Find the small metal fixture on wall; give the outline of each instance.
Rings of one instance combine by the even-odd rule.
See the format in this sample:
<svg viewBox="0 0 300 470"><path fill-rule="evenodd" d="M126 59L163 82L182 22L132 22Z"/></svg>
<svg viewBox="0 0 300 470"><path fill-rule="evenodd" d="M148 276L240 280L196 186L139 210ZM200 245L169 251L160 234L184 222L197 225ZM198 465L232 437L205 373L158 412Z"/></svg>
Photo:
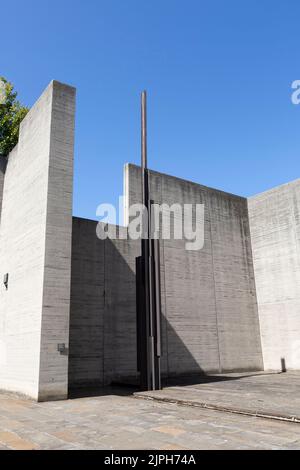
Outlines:
<svg viewBox="0 0 300 470"><path fill-rule="evenodd" d="M136 259L136 297L137 319L137 363L140 374L140 384L142 390L157 390L161 389L161 370L160 361L162 352L161 343L161 292L160 269L160 253L159 240L152 238L151 211L151 207L154 202L150 200L149 187L149 176L147 164L147 139L146 92L142 92L141 109L141 128L142 132L141 139L141 151L142 203L147 210L143 220L141 248L141 256Z"/></svg>
<svg viewBox="0 0 300 470"><path fill-rule="evenodd" d="M65 344L66 343L61 343L57 344L57 351L62 355L68 355L68 349Z"/></svg>
<svg viewBox="0 0 300 470"><path fill-rule="evenodd" d="M9 275L7 272L4 276L3 282L7 291L8 288L8 285Z"/></svg>

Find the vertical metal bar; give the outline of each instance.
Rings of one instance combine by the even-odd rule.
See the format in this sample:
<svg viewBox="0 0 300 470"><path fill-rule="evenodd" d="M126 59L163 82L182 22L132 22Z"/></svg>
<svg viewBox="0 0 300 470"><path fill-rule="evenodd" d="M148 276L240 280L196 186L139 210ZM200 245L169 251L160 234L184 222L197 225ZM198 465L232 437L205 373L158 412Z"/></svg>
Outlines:
<svg viewBox="0 0 300 470"><path fill-rule="evenodd" d="M150 346L150 358L152 386L152 390L155 390L157 388L156 363L155 359L156 339L155 309L155 288L154 265L153 251L152 240L152 233L151 212L152 202L149 196L149 190L148 192L148 202L147 206L148 220L148 237L149 263L149 324Z"/></svg>
<svg viewBox="0 0 300 470"><path fill-rule="evenodd" d="M161 344L161 333L160 316L161 312L160 299L159 257L159 253L152 239L151 208L151 203L149 195L149 178L147 164L147 98L145 90L141 97L141 152L142 202L145 209L142 222L142 255L136 267L137 277L137 288L139 292L137 296L137 325L139 338L137 342L138 348L138 366L140 371L141 383L141 387L151 390L161 389L160 368Z"/></svg>
<svg viewBox="0 0 300 470"><path fill-rule="evenodd" d="M147 153L147 96L146 91L143 91L141 98L141 141L142 175L142 181L143 203L146 210L143 220L143 229L142 231L144 239L144 258L145 296L145 310L147 325L148 360L147 362L148 374L148 379L149 389L155 389L155 370L154 347L153 306L152 257L150 238L151 216L150 212L149 187Z"/></svg>
<svg viewBox="0 0 300 470"><path fill-rule="evenodd" d="M146 172L147 170L147 96L146 91L143 91L141 97L141 157L142 179L142 202L144 206L147 206L147 196L148 188L146 188L147 182Z"/></svg>
<svg viewBox="0 0 300 470"><path fill-rule="evenodd" d="M136 260L136 327L137 339L136 343L137 349L137 369L142 375L142 337L143 333L142 328L141 318L142 306L142 285L141 280L142 282L141 275L141 257L137 257Z"/></svg>
<svg viewBox="0 0 300 470"><path fill-rule="evenodd" d="M142 134L141 138L142 152L142 167L143 169L147 169L147 98L146 91L142 91L141 102L141 130Z"/></svg>
<svg viewBox="0 0 300 470"><path fill-rule="evenodd" d="M149 231L148 208L149 193L148 182L147 159L147 100L146 91L143 91L141 98L141 157L142 179L142 202L147 211L143 213L142 228L142 261L144 292L144 303L145 333L147 356L143 366L146 370L147 378L147 385L149 391L152 387L152 366L151 355L152 345L150 339L150 330L151 324L150 315L150 297L149 274Z"/></svg>
<svg viewBox="0 0 300 470"><path fill-rule="evenodd" d="M156 353L159 358L162 354L161 347L161 290L160 267L160 245L158 239L153 239L154 249L154 253L155 275L155 287L156 313Z"/></svg>

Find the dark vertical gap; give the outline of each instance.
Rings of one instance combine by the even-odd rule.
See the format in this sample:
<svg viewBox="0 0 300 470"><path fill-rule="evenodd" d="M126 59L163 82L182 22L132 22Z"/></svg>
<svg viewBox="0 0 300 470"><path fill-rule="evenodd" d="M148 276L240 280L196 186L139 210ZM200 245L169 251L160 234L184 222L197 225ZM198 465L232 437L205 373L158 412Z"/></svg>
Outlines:
<svg viewBox="0 0 300 470"><path fill-rule="evenodd" d="M103 242L103 320L103 325L102 329L103 333L102 352L102 363L103 371L102 369L103 383L103 387L105 384L105 337L106 317L106 238Z"/></svg>

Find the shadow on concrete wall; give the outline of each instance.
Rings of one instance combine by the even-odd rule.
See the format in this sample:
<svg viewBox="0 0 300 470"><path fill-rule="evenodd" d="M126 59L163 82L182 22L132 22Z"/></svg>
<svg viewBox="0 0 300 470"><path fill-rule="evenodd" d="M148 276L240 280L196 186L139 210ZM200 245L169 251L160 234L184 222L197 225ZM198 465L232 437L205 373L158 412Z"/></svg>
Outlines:
<svg viewBox="0 0 300 470"><path fill-rule="evenodd" d="M71 294L69 362L69 391L70 397L105 394L132 394L138 387L138 378L136 354L136 306L135 301L136 283L134 270L135 256L139 256L139 242L134 246L131 241L117 240L100 240L95 236L96 222L74 218L73 227L73 240ZM163 348L162 367L163 385L187 385L227 380L235 380L246 375L236 376L216 375L219 371L219 363L211 361L217 366L207 374L208 365L202 363L200 358L204 356L203 348L197 336L197 330L187 336L193 347L182 339L168 320L167 315L162 316L162 342ZM218 341L213 336L209 341ZM104 388L113 384L117 386ZM214 348L215 344L207 346ZM197 360L191 350L196 354Z"/></svg>
<svg viewBox="0 0 300 470"><path fill-rule="evenodd" d="M137 386L138 380L136 353L136 340L135 273L132 266L134 259L131 246L123 241L100 240L95 237L95 223L75 219L73 227L73 242L71 292L70 327L69 362L69 385L70 395L78 394L78 390L94 393L95 389L112 384L132 384L133 388ZM164 383L171 375L174 383L177 372L174 368L174 364L182 363L177 375L182 375L182 364L186 375L195 379L204 375L204 371L164 315L162 321L162 341L163 347L162 368ZM172 361L172 370L169 369Z"/></svg>

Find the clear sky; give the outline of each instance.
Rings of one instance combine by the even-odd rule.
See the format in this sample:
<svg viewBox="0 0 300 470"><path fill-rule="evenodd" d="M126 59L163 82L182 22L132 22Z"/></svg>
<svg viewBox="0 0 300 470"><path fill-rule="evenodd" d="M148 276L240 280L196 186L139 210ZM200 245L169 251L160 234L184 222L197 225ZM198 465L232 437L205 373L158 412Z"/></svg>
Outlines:
<svg viewBox="0 0 300 470"><path fill-rule="evenodd" d="M291 83L300 78L300 0L32 0L15 0L11 2L1 2L0 13L1 44L0 55L0 73L15 84L21 101L31 106L51 80L55 79L77 87L77 103L75 160L74 215L95 219L96 206L103 202L116 204L123 185L123 164L127 162L140 163L140 92L146 88L148 93L149 166L153 169L241 195L248 196L300 177L300 105L296 106L291 103Z"/></svg>

